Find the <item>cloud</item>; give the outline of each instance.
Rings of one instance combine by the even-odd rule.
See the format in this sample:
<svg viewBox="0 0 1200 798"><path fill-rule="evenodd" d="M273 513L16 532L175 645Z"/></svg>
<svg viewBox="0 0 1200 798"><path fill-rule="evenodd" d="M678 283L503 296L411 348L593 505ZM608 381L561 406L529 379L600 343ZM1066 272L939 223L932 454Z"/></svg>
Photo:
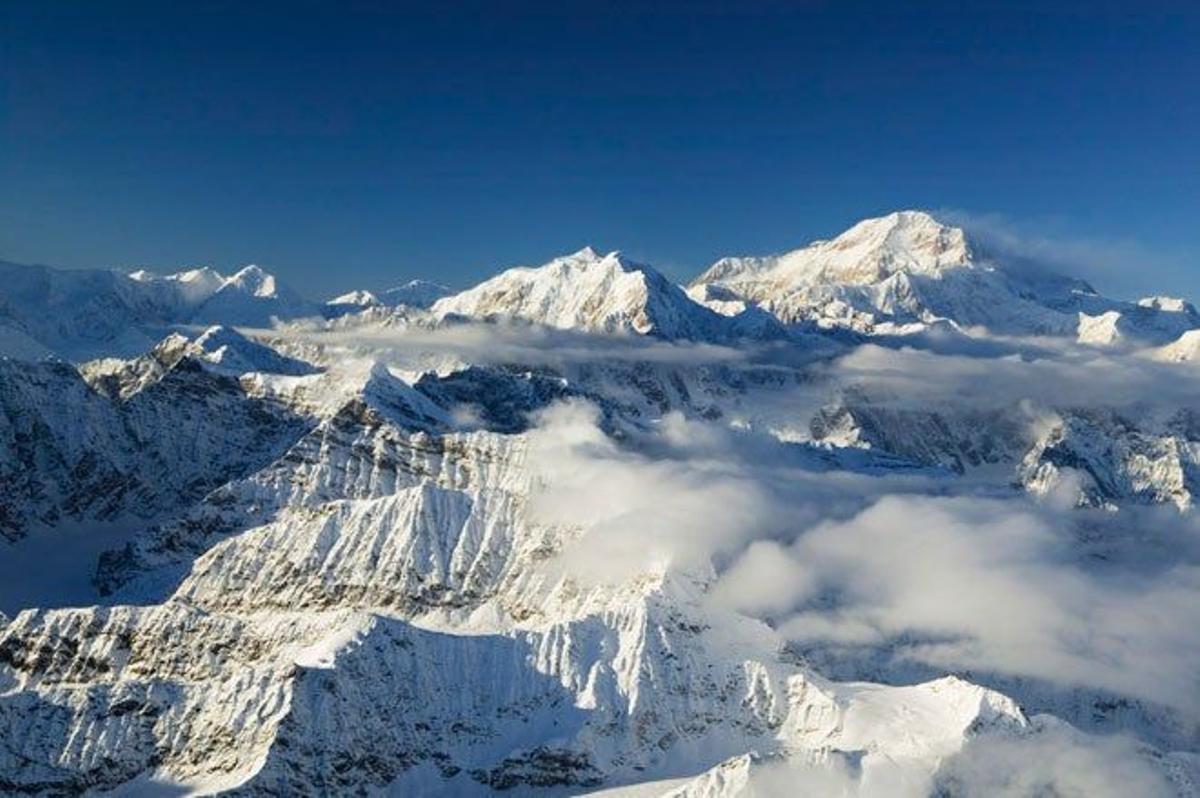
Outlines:
<svg viewBox="0 0 1200 798"><path fill-rule="evenodd" d="M516 364L562 368L591 363L643 363L663 365L696 366L745 361L748 354L738 349L708 343L674 342L637 335L606 335L516 323L489 323L464 322L446 325L403 324L392 326L369 324L334 329L297 323L263 333L290 341L306 343L334 351L350 351L360 356L377 358L395 367L410 371L439 370L467 365Z"/></svg>
<svg viewBox="0 0 1200 798"><path fill-rule="evenodd" d="M791 798L800 794L841 798L918 798L931 795L965 798L1026 798L1030 796L1088 796L1092 798L1173 798L1180 793L1169 774L1196 771L1197 765L1185 755L1163 755L1125 736L1099 736L1084 734L1053 718L1038 715L1026 731L985 732L968 737L961 751L945 759L933 774L876 755L865 761L832 753L811 761L801 756L762 759L753 764L739 794L751 798ZM1195 778L1194 772L1179 779Z"/></svg>
<svg viewBox="0 0 1200 798"><path fill-rule="evenodd" d="M832 469L823 450L789 444L759 431L741 430L671 412L642 433L632 429L619 443L601 429L599 409L584 400L559 402L536 415L529 437L529 454L535 487L528 508L535 523L582 527L582 536L553 562L555 567L581 581L617 581L671 565L704 574L721 567L748 546L764 546L773 541L791 541L799 531L827 519L848 519L880 495L938 490L941 477L927 473L862 473Z"/></svg>
<svg viewBox="0 0 1200 798"><path fill-rule="evenodd" d="M1200 680L1193 666L1200 657L1200 633L1193 622L1200 591L1200 523L1167 508L1127 508L1118 514L1070 510L1068 502L1036 502L1011 493L1000 499L975 483L825 471L814 466L811 450L672 414L645 435L617 442L600 431L595 407L571 401L542 412L529 439L537 486L528 506L534 522L580 527L580 536L547 567L582 582L619 582L671 566L703 575L718 572L709 598L724 608L772 620L781 634L809 649L859 659L866 651L882 665L910 662L941 672L979 672L1136 697L1200 716Z"/></svg>
<svg viewBox="0 0 1200 798"><path fill-rule="evenodd" d="M681 447L673 457L668 450L657 458L620 446L600 431L597 408L582 402L560 403L539 414L535 430L531 433L529 457L535 471L535 490L529 504L530 519L541 524L583 527L583 535L555 559L549 567L583 582L619 582L672 565L679 568L707 568L712 557L764 534L781 520L774 514L778 506L749 472L734 461L705 457L704 450L720 451L718 439L704 440L704 434L717 435L715 428L701 426L689 441L683 428L690 423L674 417L663 425L658 444Z"/></svg>
<svg viewBox="0 0 1200 798"><path fill-rule="evenodd" d="M832 385L853 386L875 403L893 408L928 408L932 406L952 406L961 409L999 409L1030 401L1044 407L1095 407L1118 408L1136 404L1150 404L1174 408L1190 406L1200 391L1200 371L1124 353L1091 351L1059 352L1054 356L1026 357L1015 355L991 358L944 354L914 349L892 349L866 344L831 362L824 374Z"/></svg>
<svg viewBox="0 0 1200 798"><path fill-rule="evenodd" d="M774 541L759 540L750 544L731 568L725 572L711 594L714 600L737 611L752 615L774 615L794 608L799 600L814 593L817 587L812 570L790 555L782 545Z"/></svg>
<svg viewBox="0 0 1200 798"><path fill-rule="evenodd" d="M1200 632L1194 623L1195 606L1200 606L1200 573L1194 546L1158 560L1123 558L1105 568L1082 554L1070 518L1024 501L961 497L888 496L848 521L825 522L798 536L792 545L747 550L725 575L713 596L736 609L775 612L781 634L811 646L865 647L882 652L881 657L919 662L944 671L970 670L1043 679L1056 684L1107 690L1179 708L1193 716L1200 712L1200 679L1193 666L1200 654ZM770 558L782 558L767 570L756 566Z"/></svg>
<svg viewBox="0 0 1200 798"><path fill-rule="evenodd" d="M1125 292L1146 290L1138 285L1146 273L1146 267L1167 264L1181 267L1185 265L1177 254L1159 251L1133 239L1067 236L1037 231L1027 224L1021 224L1001 214L991 213L975 213L959 209L942 209L934 213L939 219L962 228L987 252L1011 268L1024 269L1030 273L1059 274L1082 279Z"/></svg>
<svg viewBox="0 0 1200 798"><path fill-rule="evenodd" d="M1166 775L1168 767L1187 767L1183 759L1164 765L1160 756L1125 736L1099 737L1082 733L1049 717L1034 718L1034 732L1020 735L985 734L970 740L960 753L948 759L941 767L936 780L937 793L972 798L1020 798L1033 795L1077 795L1098 798L1122 798L1135 795L1144 798L1169 798L1181 794Z"/></svg>

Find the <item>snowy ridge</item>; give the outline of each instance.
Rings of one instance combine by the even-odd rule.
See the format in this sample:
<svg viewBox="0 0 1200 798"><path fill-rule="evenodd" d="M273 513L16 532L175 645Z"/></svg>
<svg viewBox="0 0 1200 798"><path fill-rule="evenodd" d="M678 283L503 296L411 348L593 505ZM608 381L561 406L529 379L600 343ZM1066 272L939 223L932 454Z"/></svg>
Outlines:
<svg viewBox="0 0 1200 798"><path fill-rule="evenodd" d="M418 279L414 279L403 284L381 292L379 298L384 304L392 306L403 305L415 308L427 309L440 299L453 293L450 289L439 283Z"/></svg>
<svg viewBox="0 0 1200 798"><path fill-rule="evenodd" d="M737 317L731 320L691 300L682 290L650 267L630 261L615 251L602 257L589 247L540 267L511 269L469 290L434 302L431 311L438 318L513 319L552 327L600 333L634 333L674 340L714 340L736 338L740 331Z"/></svg>
<svg viewBox="0 0 1200 798"><path fill-rule="evenodd" d="M102 363L82 373L66 363L0 361L0 400L5 412L0 418L0 436L7 452L0 473L4 485L2 534L11 539L20 539L34 527L68 519L114 519L128 513L145 519L182 507L231 478L263 467L310 424L307 418L278 403L250 395L236 379L209 370L188 353L187 339L171 338L144 357L129 363Z"/></svg>
<svg viewBox="0 0 1200 798"><path fill-rule="evenodd" d="M240 374L255 372L300 376L314 373L315 369L308 363L282 355L269 347L250 339L233 329L222 325L213 325L196 338L193 345L203 353L200 357L218 369L229 373Z"/></svg>
<svg viewBox="0 0 1200 798"><path fill-rule="evenodd" d="M273 318L284 319L315 315L316 307L257 265L248 265L227 278L210 271L203 283L203 289L180 291L189 323L221 324L256 327L270 327ZM162 278L144 277L140 280L150 285L173 284L185 284L178 274Z"/></svg>
<svg viewBox="0 0 1200 798"><path fill-rule="evenodd" d="M423 280L412 280L404 284L378 293L362 290L356 290L338 296L325 303L323 311L326 318L335 319L371 311L379 312L387 309L424 311L431 307L436 301L453 293L450 289L440 284Z"/></svg>
<svg viewBox="0 0 1200 798"><path fill-rule="evenodd" d="M0 263L0 321L62 358L81 360L106 356L130 357L146 350L176 325L211 324L269 327L273 320L318 315L318 308L259 267L250 265L228 277L206 267L160 277L144 270L127 275L116 271L68 270ZM29 357L29 351L17 352L8 353Z"/></svg>

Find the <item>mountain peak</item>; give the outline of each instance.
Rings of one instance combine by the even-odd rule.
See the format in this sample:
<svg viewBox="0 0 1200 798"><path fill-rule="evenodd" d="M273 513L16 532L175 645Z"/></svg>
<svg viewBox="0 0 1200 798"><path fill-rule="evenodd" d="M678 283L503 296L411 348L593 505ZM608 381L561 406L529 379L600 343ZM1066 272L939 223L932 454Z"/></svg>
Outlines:
<svg viewBox="0 0 1200 798"><path fill-rule="evenodd" d="M464 292L440 300L431 308L438 317L459 316L479 319L502 318L522 320L552 327L610 333L633 332L671 338L699 338L708 333L719 318L714 312L692 301L681 289L651 267L630 261L615 250L601 257L589 247L540 266L512 268Z"/></svg>
<svg viewBox="0 0 1200 798"><path fill-rule="evenodd" d="M225 279L220 273L208 266L204 266L180 272L172 276L178 281L184 283L205 283L219 282Z"/></svg>
<svg viewBox="0 0 1200 798"><path fill-rule="evenodd" d="M588 245L562 259L584 261L596 261L601 259L601 256L589 245Z"/></svg>
<svg viewBox="0 0 1200 798"><path fill-rule="evenodd" d="M575 252L557 257L540 267L533 267L537 270L555 269L566 270L586 270L598 267L609 269L616 268L626 271L634 264L623 257L619 251L614 251L601 255L589 245Z"/></svg>
<svg viewBox="0 0 1200 798"><path fill-rule="evenodd" d="M863 285L879 283L898 272L936 276L945 270L972 265L973 255L965 230L945 224L926 212L918 210L901 210L879 217L862 220L831 240L817 240L805 247L778 256L729 258L719 260L696 280L694 284L717 282L732 284L749 280L768 280L773 286L789 289L829 283Z"/></svg>
<svg viewBox="0 0 1200 798"><path fill-rule="evenodd" d="M275 277L257 265L251 264L244 267L227 279L223 288L232 287L250 293L255 296L266 298L275 296L277 288Z"/></svg>
<svg viewBox="0 0 1200 798"><path fill-rule="evenodd" d="M878 241L889 240L893 245L919 249L928 247L938 238L965 245L966 237L962 228L944 223L931 214L923 210L910 209L891 212L883 216L862 219L833 240L858 240L866 238Z"/></svg>
<svg viewBox="0 0 1200 798"><path fill-rule="evenodd" d="M152 290L173 293L184 306L195 306L205 301L224 286L227 281L226 277L210 267L202 266L164 275L145 269L139 269L128 274L128 278Z"/></svg>
<svg viewBox="0 0 1200 798"><path fill-rule="evenodd" d="M223 371L235 374L251 372L263 372L298 376L312 373L316 370L309 364L284 355L266 345L251 339L230 327L218 324L210 326L190 344L206 362Z"/></svg>
<svg viewBox="0 0 1200 798"><path fill-rule="evenodd" d="M195 339L194 343L206 351L211 351L219 347L232 343L239 343L247 339L233 329L219 324L211 325Z"/></svg>
<svg viewBox="0 0 1200 798"><path fill-rule="evenodd" d="M268 272L256 265L248 265L224 280L220 287L190 317L191 323L220 323L225 325L259 327L270 326L273 318L297 318L318 313L318 309Z"/></svg>
<svg viewBox="0 0 1200 798"><path fill-rule="evenodd" d="M944 224L924 211L905 210L859 222L831 241L815 244L798 252L815 254L822 276L846 283L874 283L896 272L935 274L946 269L970 265L973 256L966 234L962 229Z"/></svg>
<svg viewBox="0 0 1200 798"><path fill-rule="evenodd" d="M423 309L427 309L440 299L453 293L444 285L423 279L413 279L399 286L384 291L379 297L382 303L389 306L404 305Z"/></svg>
<svg viewBox="0 0 1200 798"><path fill-rule="evenodd" d="M333 298L324 303L329 306L365 307L376 306L382 304L378 297L370 291L362 290L355 290Z"/></svg>

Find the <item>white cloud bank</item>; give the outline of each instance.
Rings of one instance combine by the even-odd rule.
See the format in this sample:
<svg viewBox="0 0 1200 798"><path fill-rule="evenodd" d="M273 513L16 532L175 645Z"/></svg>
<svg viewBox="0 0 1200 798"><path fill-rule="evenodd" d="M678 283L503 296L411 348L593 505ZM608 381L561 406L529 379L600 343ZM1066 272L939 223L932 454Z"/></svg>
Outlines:
<svg viewBox="0 0 1200 798"><path fill-rule="evenodd" d="M799 641L849 647L873 647L947 671L974 670L1042 679L1061 685L1103 689L1200 714L1200 627L1195 623L1200 600L1200 567L1187 560L1153 571L1085 566L1077 557L1075 531L1064 516L1052 515L1023 501L960 497L889 496L848 521L821 523L790 545L762 541L750 546L724 577L714 594L719 601L751 614L774 614L784 635Z"/></svg>

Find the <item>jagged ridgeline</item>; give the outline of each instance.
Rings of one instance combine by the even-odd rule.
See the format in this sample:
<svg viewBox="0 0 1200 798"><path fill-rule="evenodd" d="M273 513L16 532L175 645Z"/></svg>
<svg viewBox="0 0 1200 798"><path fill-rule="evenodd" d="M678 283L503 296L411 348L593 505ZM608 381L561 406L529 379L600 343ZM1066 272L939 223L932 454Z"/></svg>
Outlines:
<svg viewBox="0 0 1200 798"><path fill-rule="evenodd" d="M1193 795L1200 780L1200 637L1186 620L1200 599L1200 557L1192 508L1200 481L1196 309L1174 298L1108 299L1086 282L1013 256L925 213L903 210L783 255L721 258L685 288L648 265L586 248L537 267L514 267L460 293L422 280L312 302L257 266L226 276L205 267L168 275L0 266L0 794L454 795L604 795L1061 794L1118 783L1138 794Z"/></svg>

